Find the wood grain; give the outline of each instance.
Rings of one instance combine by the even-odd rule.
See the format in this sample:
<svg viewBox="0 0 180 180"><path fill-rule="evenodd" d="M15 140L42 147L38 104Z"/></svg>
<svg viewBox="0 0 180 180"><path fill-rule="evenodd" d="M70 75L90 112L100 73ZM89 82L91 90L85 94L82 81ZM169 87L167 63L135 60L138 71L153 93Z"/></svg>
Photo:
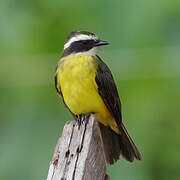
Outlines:
<svg viewBox="0 0 180 180"><path fill-rule="evenodd" d="M79 130L76 122L74 121L67 122L64 127L62 134L56 146L55 151L59 153L58 160L56 163L51 162L49 169L47 180L104 180L109 178L106 174L106 163L102 144L101 137L98 124L95 119L93 115L91 115L87 124L83 123Z"/></svg>

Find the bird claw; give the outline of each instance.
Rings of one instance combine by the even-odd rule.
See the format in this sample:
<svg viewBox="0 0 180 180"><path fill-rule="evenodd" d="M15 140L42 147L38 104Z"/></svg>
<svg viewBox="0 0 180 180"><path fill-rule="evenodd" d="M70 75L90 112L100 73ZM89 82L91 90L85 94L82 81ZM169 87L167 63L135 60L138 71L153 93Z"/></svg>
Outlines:
<svg viewBox="0 0 180 180"><path fill-rule="evenodd" d="M80 129L81 124L84 123L86 124L84 125L87 125L89 120L89 118L91 114L92 113L88 113L86 114L81 114L77 115L77 117L78 129Z"/></svg>
<svg viewBox="0 0 180 180"><path fill-rule="evenodd" d="M84 121L86 125L87 123L88 125L89 118L91 114L92 113L88 113L84 115L83 123Z"/></svg>
<svg viewBox="0 0 180 180"><path fill-rule="evenodd" d="M77 115L77 117L78 128L79 130L82 123L82 114L81 114Z"/></svg>

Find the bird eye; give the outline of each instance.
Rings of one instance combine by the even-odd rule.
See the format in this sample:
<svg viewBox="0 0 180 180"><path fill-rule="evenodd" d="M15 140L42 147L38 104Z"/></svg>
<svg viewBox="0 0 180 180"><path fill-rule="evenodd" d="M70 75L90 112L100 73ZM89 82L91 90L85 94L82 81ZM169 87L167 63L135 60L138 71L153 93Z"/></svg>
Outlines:
<svg viewBox="0 0 180 180"><path fill-rule="evenodd" d="M86 45L88 44L88 41L83 41L83 44Z"/></svg>

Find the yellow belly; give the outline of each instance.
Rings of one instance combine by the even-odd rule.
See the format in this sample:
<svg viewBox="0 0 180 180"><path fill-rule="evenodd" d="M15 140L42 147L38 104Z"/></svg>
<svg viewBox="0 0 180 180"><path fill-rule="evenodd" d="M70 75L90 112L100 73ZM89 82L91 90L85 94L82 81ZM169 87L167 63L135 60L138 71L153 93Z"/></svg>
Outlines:
<svg viewBox="0 0 180 180"><path fill-rule="evenodd" d="M97 87L95 80L95 76L97 67L97 64L93 62L95 57L94 57L87 55L72 55L69 57L67 57L62 60L61 61L57 69L57 80L58 88L61 89L61 90L64 100L65 103L71 111L72 112L77 115L78 114L93 112L96 116L98 120L102 123L107 126L108 125L118 133L118 129L114 119L113 118L107 109L105 105L98 92Z"/></svg>

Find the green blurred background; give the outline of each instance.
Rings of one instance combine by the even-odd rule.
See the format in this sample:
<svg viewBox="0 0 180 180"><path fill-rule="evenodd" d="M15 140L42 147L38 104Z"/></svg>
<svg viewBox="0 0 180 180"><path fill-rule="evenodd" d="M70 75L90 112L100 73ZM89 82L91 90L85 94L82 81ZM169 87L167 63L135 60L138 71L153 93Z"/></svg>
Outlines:
<svg viewBox="0 0 180 180"><path fill-rule="evenodd" d="M73 30L86 30L94 32L104 39L110 41L110 46L101 49L99 54L109 66L113 73L117 84L123 107L123 118L126 126L142 154L143 161L131 164L122 159L107 169L112 180L126 179L141 180L149 180L170 179L175 180L180 178L180 120L179 116L180 106L180 0L136 0L132 1L128 0L106 0L102 1L93 0L89 1L79 0L33 0L29 1L21 0L0 0L0 7L0 180L30 180L35 179L40 180L46 178L49 164L57 139L60 134L66 120L72 119L70 114L56 94L53 79L56 64L60 57L63 44L68 33Z"/></svg>

